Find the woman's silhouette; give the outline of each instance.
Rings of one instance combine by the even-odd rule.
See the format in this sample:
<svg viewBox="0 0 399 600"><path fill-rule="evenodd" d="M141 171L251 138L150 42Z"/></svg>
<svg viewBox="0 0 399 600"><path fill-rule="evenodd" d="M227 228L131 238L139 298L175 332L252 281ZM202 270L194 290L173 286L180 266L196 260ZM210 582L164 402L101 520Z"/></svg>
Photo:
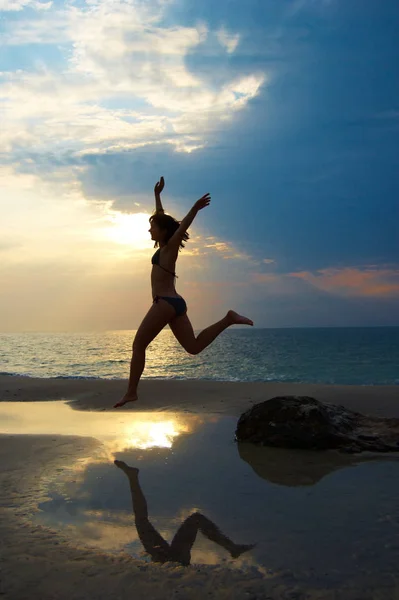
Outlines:
<svg viewBox="0 0 399 600"><path fill-rule="evenodd" d="M155 241L155 247L160 246L152 258L152 266L151 280L153 303L138 329L134 338L129 380L127 392L114 407L118 407L138 399L137 392L137 387L145 365L145 358L146 348L168 323L172 331L178 341L187 352L194 355L199 353L212 343L214 339L228 327L235 324L253 325L253 321L233 311L229 310L224 318L203 330L199 335L195 336L191 323L187 315L187 309L185 301L177 292L175 288L175 267L179 250L184 247L184 243L189 237L187 231L198 212L210 204L210 193L206 194L196 202L192 208L180 223L171 216L164 213L161 201L161 193L164 187L164 180L162 176L154 187L156 207L155 213L150 217L150 229L151 239Z"/></svg>
<svg viewBox="0 0 399 600"><path fill-rule="evenodd" d="M189 566L191 559L191 550L199 530L205 536L227 550L233 559L253 548L255 544L249 545L235 544L218 529L216 525L201 513L195 512L186 519L179 528L170 544L161 536L148 519L147 503L139 483L138 477L139 469L128 466L124 461L114 460L115 465L125 473L129 481L132 498L133 511L138 535L146 551L151 557L154 562L178 562L185 566Z"/></svg>

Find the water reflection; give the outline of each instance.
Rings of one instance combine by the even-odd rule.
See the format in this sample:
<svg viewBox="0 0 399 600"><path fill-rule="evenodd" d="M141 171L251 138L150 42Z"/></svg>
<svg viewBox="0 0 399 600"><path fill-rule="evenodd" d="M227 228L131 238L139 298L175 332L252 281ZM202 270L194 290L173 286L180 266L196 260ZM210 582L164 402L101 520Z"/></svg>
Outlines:
<svg viewBox="0 0 399 600"><path fill-rule="evenodd" d="M170 544L162 537L149 520L147 502L139 482L139 469L127 465L124 461L114 460L115 465L124 472L128 479L131 493L133 512L138 535L146 551L154 562L178 562L185 566L189 565L191 561L191 551L196 539L198 531L211 541L216 543L227 551L232 558L237 558L255 547L255 544L237 544L221 532L219 528L209 519L199 512L195 512L185 519L178 529Z"/></svg>
<svg viewBox="0 0 399 600"><path fill-rule="evenodd" d="M183 564L230 564L275 572L288 569L305 576L313 577L328 585L358 582L367 572L381 585L397 573L399 512L399 462L391 456L356 456L330 452L306 452L258 447L234 442L236 418L207 415L178 414L166 412L117 414L75 411L63 402L0 403L0 432L16 434L54 434L90 436L100 440L102 451L91 450L75 463L47 474L40 484L45 494L35 518L51 528L61 529L76 542L114 552L124 551L137 557L142 556L143 546L152 560L178 560ZM140 468L140 478L121 474L112 462L116 458ZM237 544L236 541L257 542L256 548L248 552L250 546ZM136 529L131 516L132 500ZM231 563L228 557L241 556ZM150 508L151 522L148 517L147 500ZM165 493L160 494L160 481Z"/></svg>
<svg viewBox="0 0 399 600"><path fill-rule="evenodd" d="M341 453L337 451L313 451L267 447L262 447L247 443L238 443L237 447L240 458L250 465L255 473L260 477L272 483L288 487L305 486L312 486L316 484L328 475L345 468L368 462L385 461L399 461L399 457L393 454L375 455L364 453L360 455Z"/></svg>
<svg viewBox="0 0 399 600"><path fill-rule="evenodd" d="M57 402L37 402L27 404L18 402L2 402L0 406L0 434L30 434L73 435L93 437L103 442L110 459L117 452L130 449L146 449L155 447L164 448L171 448L178 437L184 434L192 433L205 419L199 415L167 412L149 412L121 413L117 415L94 411L74 411L67 402L55 401Z"/></svg>

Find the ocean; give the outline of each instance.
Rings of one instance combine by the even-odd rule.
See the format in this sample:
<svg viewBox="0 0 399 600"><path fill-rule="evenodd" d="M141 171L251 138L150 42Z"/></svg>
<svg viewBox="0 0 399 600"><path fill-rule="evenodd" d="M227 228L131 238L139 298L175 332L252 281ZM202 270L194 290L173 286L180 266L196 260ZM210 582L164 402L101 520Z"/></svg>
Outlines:
<svg viewBox="0 0 399 600"><path fill-rule="evenodd" d="M197 356L188 355L179 345L169 329L164 329L148 348L143 378L172 379L194 379L224 381L255 381L366 385L399 385L399 327L360 328L305 328L257 329L239 328L227 330L210 346ZM128 377L134 331L110 331L99 333L0 333L0 373L11 375L19 374L33 377L84 378L119 379Z"/></svg>

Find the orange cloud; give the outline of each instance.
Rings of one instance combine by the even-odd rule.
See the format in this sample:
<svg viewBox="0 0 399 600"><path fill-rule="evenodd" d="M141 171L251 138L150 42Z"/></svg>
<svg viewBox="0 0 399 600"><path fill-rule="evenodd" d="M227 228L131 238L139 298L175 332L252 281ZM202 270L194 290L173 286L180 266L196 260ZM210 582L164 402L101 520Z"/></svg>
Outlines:
<svg viewBox="0 0 399 600"><path fill-rule="evenodd" d="M273 282L277 280L282 277L284 276L270 273L252 273L251 278L251 283L266 283Z"/></svg>
<svg viewBox="0 0 399 600"><path fill-rule="evenodd" d="M341 269L335 268L323 269L313 273L306 271L287 274L291 277L297 278L306 281L318 288L328 292L345 295L376 297L383 297L399 295L399 270L391 269L379 269L373 266L362 269L353 267L349 267Z"/></svg>
<svg viewBox="0 0 399 600"><path fill-rule="evenodd" d="M203 239L197 237L201 243L201 250L198 254L204 255L214 253L218 253L221 258L226 259L236 259L250 261L255 261L251 256L236 249L232 242L224 241L219 241L216 237L212 236L208 236Z"/></svg>

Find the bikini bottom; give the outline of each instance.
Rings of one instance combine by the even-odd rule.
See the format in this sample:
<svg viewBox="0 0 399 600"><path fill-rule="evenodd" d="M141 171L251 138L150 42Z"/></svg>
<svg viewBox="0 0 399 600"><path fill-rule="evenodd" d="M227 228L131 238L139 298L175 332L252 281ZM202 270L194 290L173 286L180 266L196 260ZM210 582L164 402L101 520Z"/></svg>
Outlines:
<svg viewBox="0 0 399 600"><path fill-rule="evenodd" d="M175 309L176 315L177 316L181 316L185 314L187 310L187 306L185 300L181 297L156 296L155 295L154 302L157 303L161 299L166 301L167 302Z"/></svg>

